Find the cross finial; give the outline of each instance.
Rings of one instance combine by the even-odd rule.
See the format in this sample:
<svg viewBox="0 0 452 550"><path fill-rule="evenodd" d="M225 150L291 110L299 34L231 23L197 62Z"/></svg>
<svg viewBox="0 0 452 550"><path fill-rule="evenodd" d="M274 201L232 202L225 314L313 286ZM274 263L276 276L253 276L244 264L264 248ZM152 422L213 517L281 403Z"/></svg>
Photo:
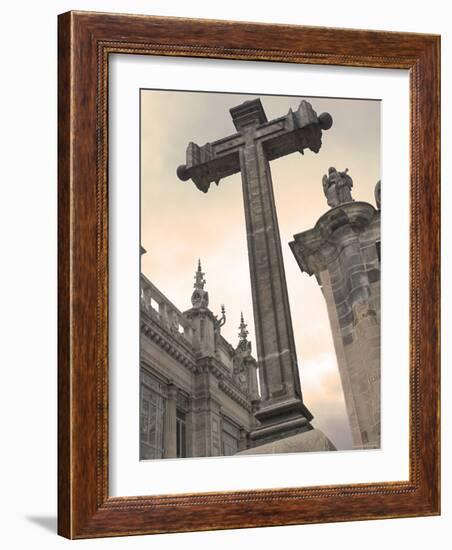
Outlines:
<svg viewBox="0 0 452 550"><path fill-rule="evenodd" d="M199 258L198 263L198 265L197 270L195 274L195 279L194 288L199 289L204 289L204 287L206 283L206 281L204 277L205 273L202 270L201 264L201 260Z"/></svg>
<svg viewBox="0 0 452 550"><path fill-rule="evenodd" d="M242 311L241 314L241 318L239 328L239 335L238 333L240 343L245 342L247 342L247 337L249 333L247 329L247 325L244 320L243 313Z"/></svg>

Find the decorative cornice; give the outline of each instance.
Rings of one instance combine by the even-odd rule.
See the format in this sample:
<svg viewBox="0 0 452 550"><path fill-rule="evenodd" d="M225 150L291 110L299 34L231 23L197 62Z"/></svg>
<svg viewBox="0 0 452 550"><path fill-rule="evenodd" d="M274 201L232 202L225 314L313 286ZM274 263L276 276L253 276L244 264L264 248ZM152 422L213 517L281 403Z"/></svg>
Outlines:
<svg viewBox="0 0 452 550"><path fill-rule="evenodd" d="M370 203L359 201L353 201L333 208L322 215L312 229L294 235L294 240L289 245L301 270L311 275L316 274L325 269L327 264L335 259L350 238L354 238L357 231L361 231L371 223L375 216L381 215Z"/></svg>
<svg viewBox="0 0 452 550"><path fill-rule="evenodd" d="M234 379L229 370L225 367L214 357L202 357L199 361L194 372L209 372L219 380L219 388L223 390L229 396L248 410L251 410L251 404L252 400L250 395L246 392L244 392ZM246 406L242 404L246 402Z"/></svg>
<svg viewBox="0 0 452 550"><path fill-rule="evenodd" d="M251 401L244 398L239 395L237 391L232 388L230 384L223 380L220 380L218 386L223 392L249 412L252 412L252 406Z"/></svg>
<svg viewBox="0 0 452 550"><path fill-rule="evenodd" d="M181 339L184 337L177 338L162 324L156 321L153 316L151 316L142 311L141 328L141 333L147 337L155 343L169 355L178 361L184 366L192 371L195 371L196 365L196 360L192 349Z"/></svg>
<svg viewBox="0 0 452 550"><path fill-rule="evenodd" d="M219 380L218 387L228 396L249 412L252 412L252 405L251 400L248 395L241 390L237 385L227 369L214 357L204 357L197 360L194 353L180 339L176 339L172 333L168 330L152 316L146 314L142 317L141 328L141 333L155 343L169 355L175 359L182 365L194 373L197 374L204 372L209 372Z"/></svg>

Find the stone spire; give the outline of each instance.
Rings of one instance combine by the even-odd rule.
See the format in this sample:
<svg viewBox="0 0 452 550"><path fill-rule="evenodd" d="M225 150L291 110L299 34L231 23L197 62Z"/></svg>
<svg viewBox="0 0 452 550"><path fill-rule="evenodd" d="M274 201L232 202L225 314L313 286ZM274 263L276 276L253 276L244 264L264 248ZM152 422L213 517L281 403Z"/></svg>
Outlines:
<svg viewBox="0 0 452 550"><path fill-rule="evenodd" d="M248 339L249 332L247 329L247 325L244 320L243 313L241 311L241 315L238 335L239 339L238 345L236 349L240 352L247 352L247 354L251 354L251 343Z"/></svg>
<svg viewBox="0 0 452 550"><path fill-rule="evenodd" d="M195 274L194 290L191 297L191 300L193 307L200 308L204 308L208 307L209 302L209 298L208 293L204 288L206 281L204 277L205 274L202 270L201 264L201 260L199 258L197 270Z"/></svg>
<svg viewBox="0 0 452 550"><path fill-rule="evenodd" d="M252 404L253 412L258 410L260 403L260 397L258 389L257 378L258 374L257 369L257 363L251 354L251 343L248 339L249 332L243 316L243 312L241 312L239 330L238 336L239 340L234 356L234 363L233 372L236 380L242 389L250 395Z"/></svg>
<svg viewBox="0 0 452 550"><path fill-rule="evenodd" d="M202 260L198 259L198 265L197 270L195 274L195 279L194 288L197 289L204 289L204 287L206 283L206 281L204 277L205 273L203 271L202 273L201 261Z"/></svg>
<svg viewBox="0 0 452 550"><path fill-rule="evenodd" d="M239 339L239 345L243 344L248 342L247 337L249 333L248 329L247 331L247 326L248 326L244 321L243 312L241 312L241 318L239 328L239 335L238 333Z"/></svg>

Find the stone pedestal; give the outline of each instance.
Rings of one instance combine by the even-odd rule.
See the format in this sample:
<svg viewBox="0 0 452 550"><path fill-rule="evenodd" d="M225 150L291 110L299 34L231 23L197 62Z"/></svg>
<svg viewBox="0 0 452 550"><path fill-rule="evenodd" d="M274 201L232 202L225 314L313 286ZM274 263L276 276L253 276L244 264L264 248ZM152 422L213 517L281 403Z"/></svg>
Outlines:
<svg viewBox="0 0 452 550"><path fill-rule="evenodd" d="M336 448L330 440L318 429L311 429L309 431L286 437L282 439L263 444L257 447L242 451L236 454L242 455L246 455L288 453L315 452L330 451L336 451Z"/></svg>

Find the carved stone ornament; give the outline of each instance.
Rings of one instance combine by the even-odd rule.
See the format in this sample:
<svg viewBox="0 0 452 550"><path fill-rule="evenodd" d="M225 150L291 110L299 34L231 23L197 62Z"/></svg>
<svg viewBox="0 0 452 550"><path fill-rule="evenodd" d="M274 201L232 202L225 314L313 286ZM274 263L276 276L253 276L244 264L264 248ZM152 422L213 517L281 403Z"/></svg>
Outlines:
<svg viewBox="0 0 452 550"><path fill-rule="evenodd" d="M199 259L198 263L198 267L195 276L194 290L191 297L191 301L194 308L207 308L209 303L209 297L208 293L204 288L206 282L204 278L205 273L202 272L201 263Z"/></svg>
<svg viewBox="0 0 452 550"><path fill-rule="evenodd" d="M329 167L328 174L323 176L322 181L324 193L327 199L327 204L332 208L348 202L352 202L354 200L351 195L351 189L353 186L353 180L348 174L348 170L346 167L345 171L339 172L333 167Z"/></svg>

